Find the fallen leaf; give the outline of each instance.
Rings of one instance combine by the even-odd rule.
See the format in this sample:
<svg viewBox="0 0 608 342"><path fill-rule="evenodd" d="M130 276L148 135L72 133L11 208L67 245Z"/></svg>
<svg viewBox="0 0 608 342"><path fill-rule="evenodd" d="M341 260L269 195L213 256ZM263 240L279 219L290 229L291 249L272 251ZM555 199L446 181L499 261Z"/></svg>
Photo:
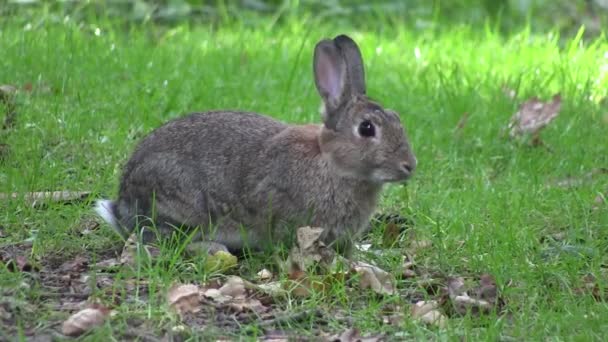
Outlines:
<svg viewBox="0 0 608 342"><path fill-rule="evenodd" d="M119 259L115 258L111 258L96 263L93 265L95 268L102 269L107 269L122 265L121 261Z"/></svg>
<svg viewBox="0 0 608 342"><path fill-rule="evenodd" d="M259 313L266 312L268 308L261 303L257 298L254 298L247 293L247 289L248 284L242 279L236 276L230 276L224 285L217 289L210 288L200 292L205 297L211 299L215 302L236 312L251 311Z"/></svg>
<svg viewBox="0 0 608 342"><path fill-rule="evenodd" d="M257 285L257 289L262 292L268 295L273 296L277 296L282 295L286 293L286 291L283 287L282 283L278 281L273 281L275 282L271 282Z"/></svg>
<svg viewBox="0 0 608 342"><path fill-rule="evenodd" d="M522 104L517 112L512 117L508 127L510 131L509 133L511 137L515 137L525 134L530 134L537 136L541 129L546 126L557 117L561 108L561 98L560 94L555 94L550 102L542 102L536 97L531 98Z"/></svg>
<svg viewBox="0 0 608 342"><path fill-rule="evenodd" d="M200 290L197 285L189 284L176 284L170 288L167 294L167 301L170 307L183 317L186 313L195 313L201 310L201 305L199 295Z"/></svg>
<svg viewBox="0 0 608 342"><path fill-rule="evenodd" d="M230 276L224 285L218 289L221 294L232 297L244 296L246 293L245 283L241 277L235 276Z"/></svg>
<svg viewBox="0 0 608 342"><path fill-rule="evenodd" d="M140 255L148 259L152 259L158 257L160 254L160 249L157 247L151 245L141 244L138 241L137 234L131 234L127 240L126 240L121 253L120 260L120 264L129 266L134 267L137 263L138 255ZM138 254L140 248L143 250L143 254Z"/></svg>
<svg viewBox="0 0 608 342"><path fill-rule="evenodd" d="M436 301L430 300L432 301L419 301L412 306L411 312L411 316L415 319L417 319L427 324L436 326L440 328L445 328L447 324L447 320L446 316L441 313L439 303Z"/></svg>
<svg viewBox="0 0 608 342"><path fill-rule="evenodd" d="M288 262L288 272L290 273L295 270L307 271L312 265L321 266L327 268L332 264L335 258L335 252L330 248L325 245L321 239L324 229L316 227L302 227L297 229L297 243L292 249L289 255Z"/></svg>
<svg viewBox="0 0 608 342"><path fill-rule="evenodd" d="M88 267L88 258L82 255L78 255L71 260L65 262L59 266L58 273L81 273L85 271Z"/></svg>
<svg viewBox="0 0 608 342"><path fill-rule="evenodd" d="M295 297L301 298L305 298L310 296L312 292L312 286L307 274L300 270L294 270L288 274L289 281L286 286L288 291Z"/></svg>
<svg viewBox="0 0 608 342"><path fill-rule="evenodd" d="M496 282L493 276L489 274L482 274L480 277L480 286L477 292L477 297L481 299L485 300L495 305L498 301L498 290Z"/></svg>
<svg viewBox="0 0 608 342"><path fill-rule="evenodd" d="M257 273L256 276L258 280L265 281L272 279L273 275L270 271L266 269L263 269Z"/></svg>
<svg viewBox="0 0 608 342"><path fill-rule="evenodd" d="M227 306L231 309L236 312L240 312L249 311L259 313L265 312L269 309L261 303L258 299L250 297L248 298L243 297L239 297L227 303Z"/></svg>
<svg viewBox="0 0 608 342"><path fill-rule="evenodd" d="M334 342L374 342L381 341L384 337L383 333L375 336L363 337L361 336L359 330L353 327L351 327L340 334L330 337L329 341Z"/></svg>
<svg viewBox="0 0 608 342"><path fill-rule="evenodd" d="M574 289L574 293L581 295L591 295L596 301L601 302L605 301L608 297L608 289L600 287L597 280L596 276L590 273L585 275L581 278L582 286L578 287Z"/></svg>
<svg viewBox="0 0 608 342"><path fill-rule="evenodd" d="M404 260L402 265L401 266L401 276L404 278L412 278L416 277L417 273L414 269L415 265L415 262L409 259L404 257Z"/></svg>
<svg viewBox="0 0 608 342"><path fill-rule="evenodd" d="M450 297L455 297L464 293L465 291L465 283L464 278L460 277L456 277L454 278L449 278L447 284L448 292Z"/></svg>
<svg viewBox="0 0 608 342"><path fill-rule="evenodd" d="M489 274L485 274L480 277L480 285L478 289L471 290L472 296L467 293L464 278L460 277L452 278L448 279L448 293L450 301L455 312L461 315L464 315L470 312L473 314L487 313L497 306L499 302L498 294L496 284L493 277Z"/></svg>
<svg viewBox="0 0 608 342"><path fill-rule="evenodd" d="M553 186L567 188L571 188L575 187L580 186L590 181L594 178L599 175L608 175L608 168L595 168L590 171L582 175L578 176L573 176L558 180L547 185L549 186Z"/></svg>
<svg viewBox="0 0 608 342"><path fill-rule="evenodd" d="M364 262L359 261L351 263L351 267L361 276L360 285L363 290L369 288L379 294L393 295L396 291L395 280L392 275L376 266L364 263Z"/></svg>
<svg viewBox="0 0 608 342"><path fill-rule="evenodd" d="M70 316L62 325L62 334L69 336L78 336L93 329L94 328L103 324L107 316L110 314L111 310L103 306L98 305L94 307L84 309Z"/></svg>
<svg viewBox="0 0 608 342"><path fill-rule="evenodd" d="M0 193L0 200L15 199L19 199L21 198L32 205L32 207L42 207L46 202L65 203L71 203L86 200L92 192L86 191L54 191L52 192L33 192L21 194L17 193L8 194L6 193Z"/></svg>

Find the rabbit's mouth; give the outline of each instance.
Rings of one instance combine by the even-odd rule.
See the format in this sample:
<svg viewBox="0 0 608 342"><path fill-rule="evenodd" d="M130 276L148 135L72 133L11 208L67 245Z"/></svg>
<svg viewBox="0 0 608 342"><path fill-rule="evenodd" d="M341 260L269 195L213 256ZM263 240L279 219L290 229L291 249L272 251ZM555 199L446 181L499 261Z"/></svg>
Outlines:
<svg viewBox="0 0 608 342"><path fill-rule="evenodd" d="M401 168L398 170L392 170L388 171L384 169L376 169L372 172L371 177L371 181L379 183L396 183L405 182L412 176L413 170L409 168Z"/></svg>

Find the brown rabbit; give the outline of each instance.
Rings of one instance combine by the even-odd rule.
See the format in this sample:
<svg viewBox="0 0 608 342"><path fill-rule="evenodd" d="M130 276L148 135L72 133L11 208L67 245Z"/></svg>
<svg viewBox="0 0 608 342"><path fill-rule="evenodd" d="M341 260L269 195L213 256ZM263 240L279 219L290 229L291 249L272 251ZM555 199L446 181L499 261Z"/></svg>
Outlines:
<svg viewBox="0 0 608 342"><path fill-rule="evenodd" d="M199 239L208 243L208 248L238 250L248 247L256 250L290 240L296 226L309 225L325 228L324 241L348 254L352 239L366 230L383 184L404 181L413 173L417 162L406 136L398 114L367 98L362 58L357 44L345 34L317 42L314 52L314 74L316 86L325 106L322 125L289 125L256 113L233 111L217 111L194 114L168 122L144 138L125 167L117 201L103 200L97 203L96 211L126 237L135 227L154 226L162 237L179 228L200 228ZM150 241L154 236L147 229L143 240Z"/></svg>

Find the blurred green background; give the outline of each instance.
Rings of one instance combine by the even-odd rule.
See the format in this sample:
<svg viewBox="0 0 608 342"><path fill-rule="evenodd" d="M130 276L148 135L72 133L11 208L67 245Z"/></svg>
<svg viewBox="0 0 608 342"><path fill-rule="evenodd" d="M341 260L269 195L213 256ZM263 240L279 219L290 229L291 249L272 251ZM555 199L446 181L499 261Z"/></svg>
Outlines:
<svg viewBox="0 0 608 342"><path fill-rule="evenodd" d="M163 24L172 24L185 22L220 25L233 21L252 26L262 25L269 28L293 17L321 20L339 25L354 25L367 30L381 30L388 25L400 24L415 30L425 31L430 29L445 30L460 25L475 26L482 30L488 26L507 34L527 27L534 32L554 30L564 37L576 34L580 27L585 26L585 37L597 37L608 22L608 0L405 0L401 1L330 0L219 0L211 1L177 0L152 1L138 0L43 1L39 0L1 0L0 13L3 18L17 16L25 22L35 24L37 20L64 20L65 16L78 20L101 16L113 18L126 24L152 21ZM40 16L41 8L50 15Z"/></svg>

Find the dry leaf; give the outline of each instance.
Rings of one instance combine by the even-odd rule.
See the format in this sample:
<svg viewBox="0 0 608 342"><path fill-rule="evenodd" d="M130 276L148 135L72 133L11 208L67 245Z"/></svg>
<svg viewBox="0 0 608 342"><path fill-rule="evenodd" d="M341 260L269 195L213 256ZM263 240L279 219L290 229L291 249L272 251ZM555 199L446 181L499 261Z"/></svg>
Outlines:
<svg viewBox="0 0 608 342"><path fill-rule="evenodd" d="M96 263L94 266L95 268L104 269L112 268L118 266L122 264L117 258L111 258Z"/></svg>
<svg viewBox="0 0 608 342"><path fill-rule="evenodd" d="M103 324L110 311L109 309L102 306L93 307L84 309L70 316L62 325L62 334L69 336L78 336L94 328Z"/></svg>
<svg viewBox="0 0 608 342"><path fill-rule="evenodd" d="M195 313L201 310L201 305L199 295L200 290L197 285L189 284L184 284L180 285L173 285L169 290L167 296L168 305L181 316L182 316L188 313Z"/></svg>
<svg viewBox="0 0 608 342"><path fill-rule="evenodd" d="M417 273L416 272L413 268L415 267L415 262L404 257L404 261L401 267L402 273L401 271L401 276L404 278L412 278L416 277Z"/></svg>
<svg viewBox="0 0 608 342"><path fill-rule="evenodd" d="M311 294L312 286L310 281L306 273L300 270L295 270L288 274L288 279L291 281L287 284L287 288L294 297L303 298L309 297Z"/></svg>
<svg viewBox="0 0 608 342"><path fill-rule="evenodd" d="M329 341L334 342L374 342L381 341L384 337L384 335L379 335L367 337L361 337L359 330L355 328L349 328L340 334L330 337Z"/></svg>
<svg viewBox="0 0 608 342"><path fill-rule="evenodd" d="M311 227L302 227L297 229L297 245L293 247L290 253L288 263L289 268L288 272L290 273L295 270L308 270L311 265L329 266L333 263L335 256L335 252L321 241L321 237L323 232L323 228Z"/></svg>
<svg viewBox="0 0 608 342"><path fill-rule="evenodd" d="M444 329L447 324L447 318L439 310L440 306L437 301L420 301L412 306L411 313L412 317L430 325L434 325Z"/></svg>
<svg viewBox="0 0 608 342"><path fill-rule="evenodd" d="M515 137L525 134L530 134L537 136L540 130L547 125L557 117L561 108L561 95L555 94L550 102L542 102L535 96L522 104L517 112L514 114L508 127L510 131L509 133L511 137Z"/></svg>
<svg viewBox="0 0 608 342"><path fill-rule="evenodd" d="M302 227L297 229L297 243L300 248L304 250L308 250L312 248L317 243L319 243L322 234L324 230L323 228L315 227Z"/></svg>
<svg viewBox="0 0 608 342"><path fill-rule="evenodd" d="M480 279L480 287L476 290L471 292L475 294L472 298L466 291L464 279L462 277L452 278L448 280L448 295L454 309L459 315L464 315L470 312L474 314L487 313L495 307L498 302L498 296L496 284L492 276L487 274L483 274Z"/></svg>
<svg viewBox="0 0 608 342"><path fill-rule="evenodd" d="M219 288L220 293L226 296L234 297L243 296L246 294L245 283L241 277L235 276L231 276L222 287Z"/></svg>
<svg viewBox="0 0 608 342"><path fill-rule="evenodd" d="M271 282L257 285L257 289L262 292L268 295L273 296L277 296L285 294L286 291L283 287L282 283L278 281L273 281L275 282Z"/></svg>
<svg viewBox="0 0 608 342"><path fill-rule="evenodd" d="M570 188L580 186L587 182L592 181L596 176L601 175L608 175L608 168L595 168L590 171L582 175L569 177L559 180L555 181L549 185L566 188Z"/></svg>
<svg viewBox="0 0 608 342"><path fill-rule="evenodd" d="M357 273L361 275L360 285L362 289L370 288L377 293L391 295L396 292L395 281L392 275L376 266L364 263L359 261L360 262L353 262L351 266Z"/></svg>
<svg viewBox="0 0 608 342"><path fill-rule="evenodd" d="M605 288L603 289L600 287L596 278L593 274L586 274L581 278L582 286L574 289L574 293L581 295L591 295L596 301L601 302L605 301L608 297L608 290Z"/></svg>
<svg viewBox="0 0 608 342"><path fill-rule="evenodd" d="M248 297L246 288L248 285L244 280L236 276L231 276L224 285L217 289L210 288L201 292L203 296L211 299L218 304L223 305L237 312L250 311L261 313L269 309L263 305L258 299L254 298Z"/></svg>
<svg viewBox="0 0 608 342"><path fill-rule="evenodd" d="M273 275L270 271L266 269L262 269L261 271L256 274L258 280L265 281L272 279Z"/></svg>
<svg viewBox="0 0 608 342"><path fill-rule="evenodd" d="M136 234L131 234L127 240L126 240L121 253L120 260L120 264L129 266L133 267L137 265L138 248L142 246L146 257L150 259L160 256L160 249L154 246L150 245L140 245Z"/></svg>
<svg viewBox="0 0 608 342"><path fill-rule="evenodd" d="M92 192L86 191L54 191L52 192L33 192L21 194L17 193L8 194L6 193L0 193L0 200L13 199L17 199L22 198L34 207L38 207L43 206L45 202L68 203L86 200Z"/></svg>
<svg viewBox="0 0 608 342"><path fill-rule="evenodd" d="M236 298L226 304L231 309L236 312L240 312L249 311L260 313L264 312L269 309L263 305L258 299L254 298Z"/></svg>
<svg viewBox="0 0 608 342"><path fill-rule="evenodd" d="M88 258L82 255L78 255L73 259L65 262L59 266L58 272L62 274L69 273L80 273L86 271L88 267Z"/></svg>

